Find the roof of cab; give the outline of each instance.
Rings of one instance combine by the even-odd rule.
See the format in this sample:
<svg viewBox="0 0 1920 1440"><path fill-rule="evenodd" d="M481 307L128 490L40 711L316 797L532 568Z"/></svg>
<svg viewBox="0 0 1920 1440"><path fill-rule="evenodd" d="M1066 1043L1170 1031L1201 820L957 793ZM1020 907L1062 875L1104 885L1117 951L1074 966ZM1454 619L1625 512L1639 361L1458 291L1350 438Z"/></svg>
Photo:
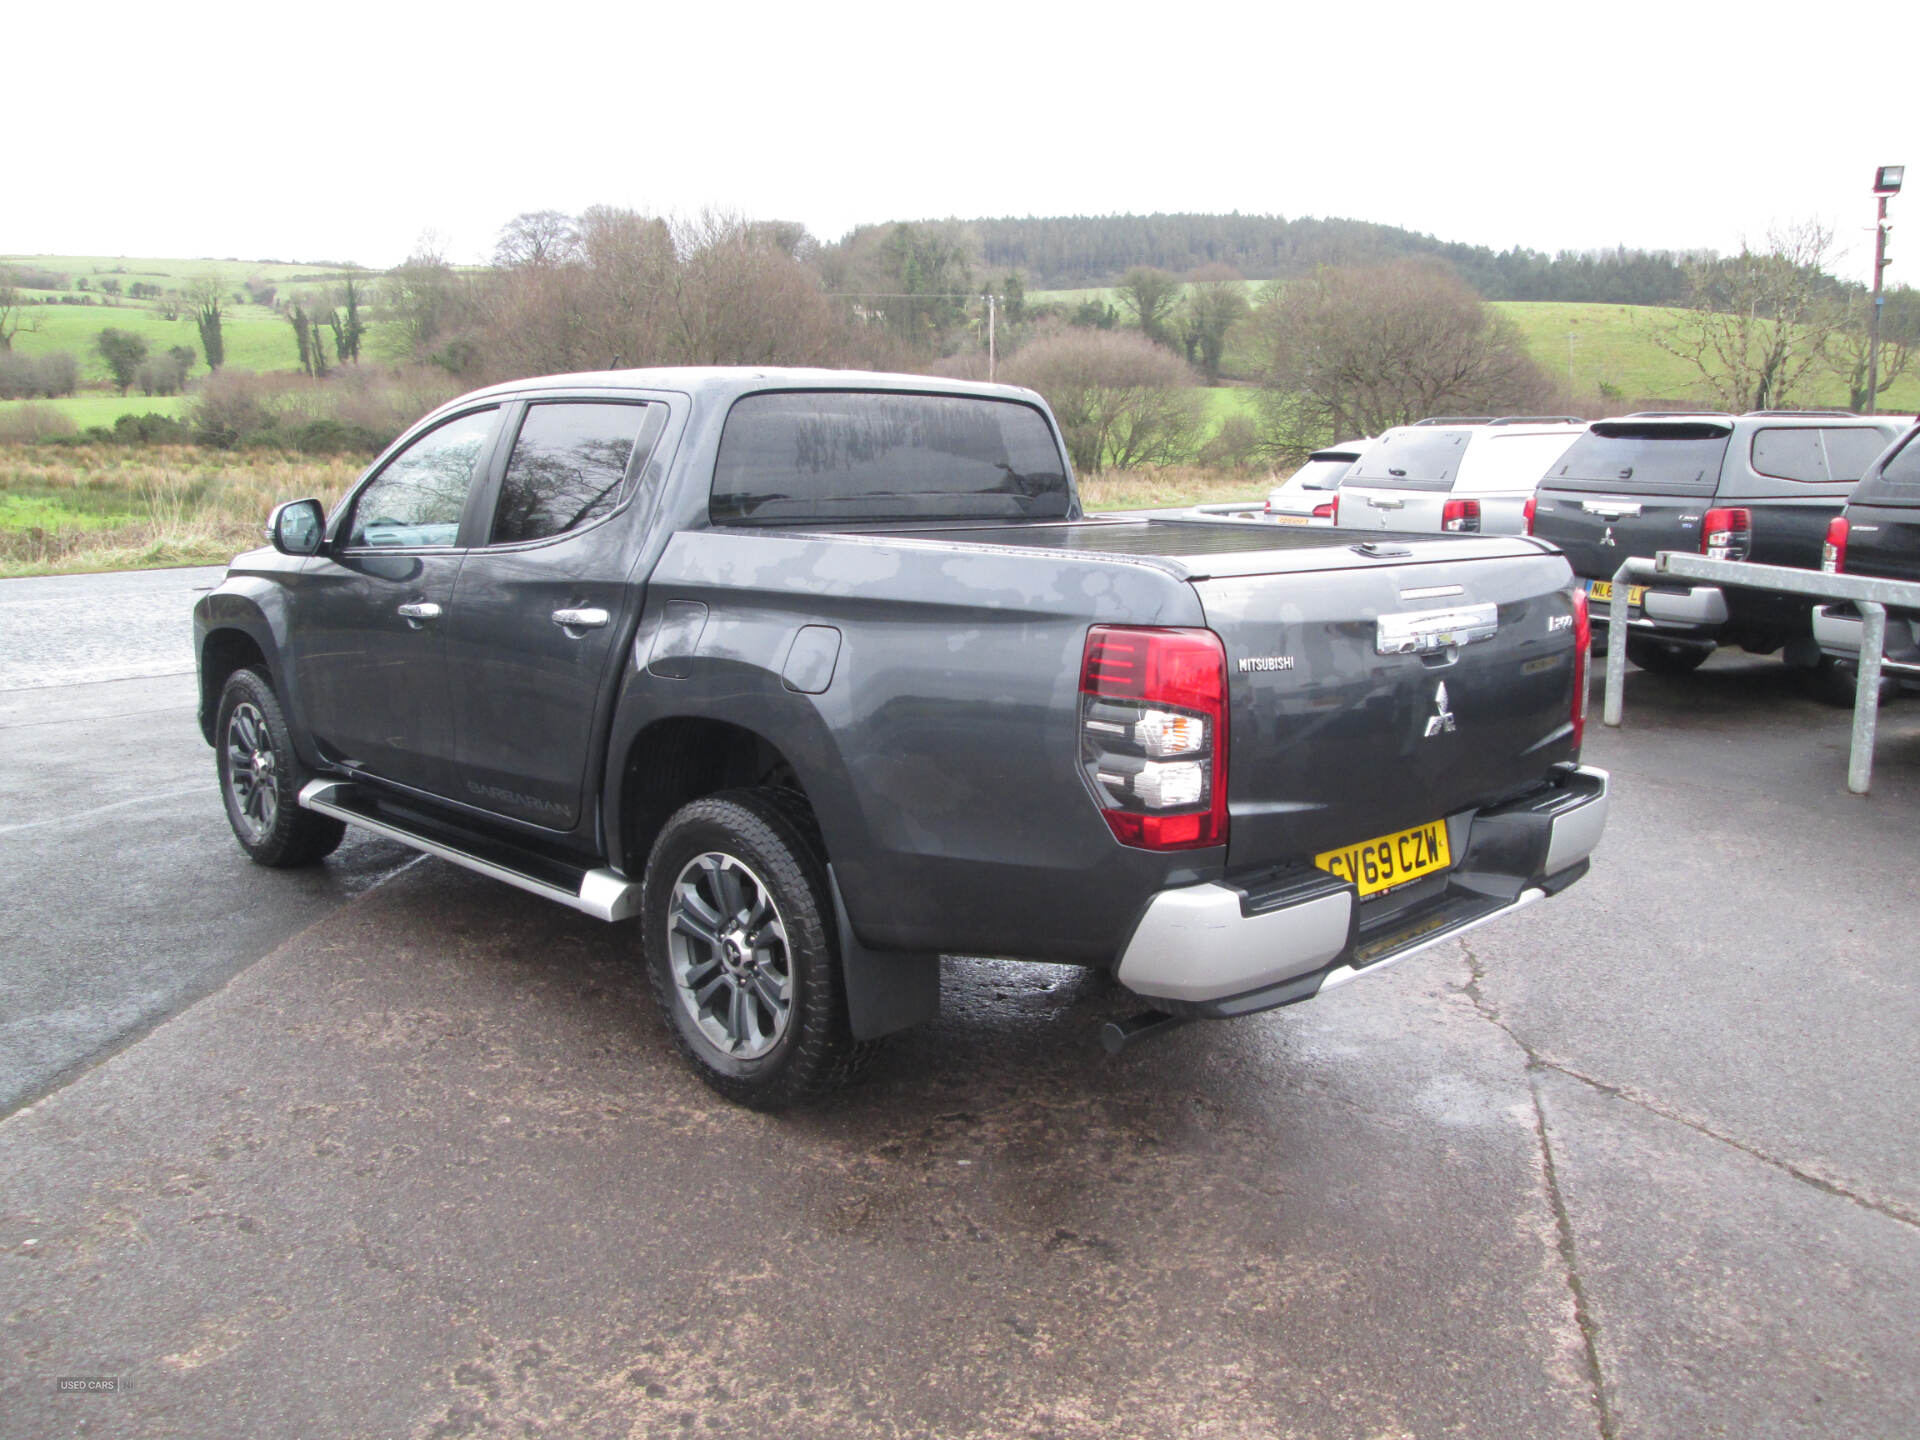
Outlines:
<svg viewBox="0 0 1920 1440"><path fill-rule="evenodd" d="M620 390L681 392L698 399L730 399L757 391L806 390L873 390L970 395L1031 402L1039 398L1033 391L1015 386L924 375L794 367L711 367L636 368L539 376L508 381L463 395L454 404L462 404L485 398L505 398L525 393L561 390L598 391Z"/></svg>

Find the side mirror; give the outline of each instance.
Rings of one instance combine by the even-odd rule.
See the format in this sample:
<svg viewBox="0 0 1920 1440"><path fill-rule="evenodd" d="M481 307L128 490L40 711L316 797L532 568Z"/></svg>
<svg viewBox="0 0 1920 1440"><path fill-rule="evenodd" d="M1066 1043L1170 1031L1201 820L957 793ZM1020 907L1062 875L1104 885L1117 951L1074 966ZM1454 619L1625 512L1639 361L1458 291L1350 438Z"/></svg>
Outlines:
<svg viewBox="0 0 1920 1440"><path fill-rule="evenodd" d="M280 504L272 511L267 528L267 536L276 550L292 556L309 556L318 553L324 536L325 518L320 502L313 497Z"/></svg>

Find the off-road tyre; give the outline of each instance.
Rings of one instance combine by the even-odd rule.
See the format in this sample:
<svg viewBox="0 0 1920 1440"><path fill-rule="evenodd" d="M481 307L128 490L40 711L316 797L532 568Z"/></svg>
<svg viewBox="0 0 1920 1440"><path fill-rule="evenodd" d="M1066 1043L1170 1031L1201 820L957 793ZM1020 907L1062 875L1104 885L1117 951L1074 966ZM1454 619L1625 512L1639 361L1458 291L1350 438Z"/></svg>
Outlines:
<svg viewBox="0 0 1920 1440"><path fill-rule="evenodd" d="M291 868L315 863L333 852L341 843L346 828L344 822L299 807L298 792L313 775L299 762L282 708L269 679L256 669L239 669L228 678L222 690L214 733L216 766L227 817L239 844L255 863L272 868Z"/></svg>
<svg viewBox="0 0 1920 1440"><path fill-rule="evenodd" d="M824 848L806 802L790 791L761 787L723 792L691 802L671 816L654 843L643 878L642 945L650 982L677 1047L703 1081L726 1098L754 1109L778 1110L818 1097L849 1083L871 1057L878 1044L855 1042L850 1027ZM784 986L785 1014L771 999Z"/></svg>
<svg viewBox="0 0 1920 1440"><path fill-rule="evenodd" d="M1674 676L1687 674L1697 669L1712 652L1712 647L1665 640L1653 636L1634 634L1627 637L1626 647L1628 660L1637 667L1655 674Z"/></svg>

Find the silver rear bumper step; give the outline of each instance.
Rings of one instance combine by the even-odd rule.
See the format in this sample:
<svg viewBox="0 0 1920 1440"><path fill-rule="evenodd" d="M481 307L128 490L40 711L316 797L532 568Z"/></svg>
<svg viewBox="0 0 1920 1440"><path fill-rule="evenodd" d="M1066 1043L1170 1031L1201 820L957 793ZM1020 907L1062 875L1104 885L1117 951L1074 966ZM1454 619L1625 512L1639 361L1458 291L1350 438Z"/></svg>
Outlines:
<svg viewBox="0 0 1920 1440"><path fill-rule="evenodd" d="M608 922L622 920L638 915L641 905L641 885L605 867L582 871L576 889L521 871L506 863L476 855L407 828L386 817L373 815L355 802L358 788L352 782L318 779L304 786L298 798L302 807L360 827L459 866Z"/></svg>

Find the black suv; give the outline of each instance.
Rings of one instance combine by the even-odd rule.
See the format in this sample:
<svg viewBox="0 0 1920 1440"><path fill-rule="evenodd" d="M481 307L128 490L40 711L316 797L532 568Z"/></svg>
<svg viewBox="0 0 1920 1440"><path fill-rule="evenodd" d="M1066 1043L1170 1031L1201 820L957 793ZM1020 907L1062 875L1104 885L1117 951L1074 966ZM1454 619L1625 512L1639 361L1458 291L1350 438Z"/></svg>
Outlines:
<svg viewBox="0 0 1920 1440"><path fill-rule="evenodd" d="M1920 424L1915 425L1872 465L1853 492L1842 514L1830 521L1822 568L1834 572L1920 583ZM1825 655L1848 664L1858 659L1863 624L1857 608L1850 603L1814 606L1813 631ZM1920 613L1889 608L1883 662L1889 678L1920 679Z"/></svg>
<svg viewBox="0 0 1920 1440"><path fill-rule="evenodd" d="M1637 414L1592 423L1545 476L1537 493L1530 532L1561 547L1597 604L1611 600L1610 582L1623 560L1669 550L1809 569L1818 568L1829 521L1839 512L1854 484L1899 432L1900 421L1836 411L1760 411L1743 414ZM1789 662L1811 666L1821 659L1804 599L1675 580L1631 587L1628 656L1639 667L1668 674L1695 669L1720 644L1764 654L1785 650Z"/></svg>

